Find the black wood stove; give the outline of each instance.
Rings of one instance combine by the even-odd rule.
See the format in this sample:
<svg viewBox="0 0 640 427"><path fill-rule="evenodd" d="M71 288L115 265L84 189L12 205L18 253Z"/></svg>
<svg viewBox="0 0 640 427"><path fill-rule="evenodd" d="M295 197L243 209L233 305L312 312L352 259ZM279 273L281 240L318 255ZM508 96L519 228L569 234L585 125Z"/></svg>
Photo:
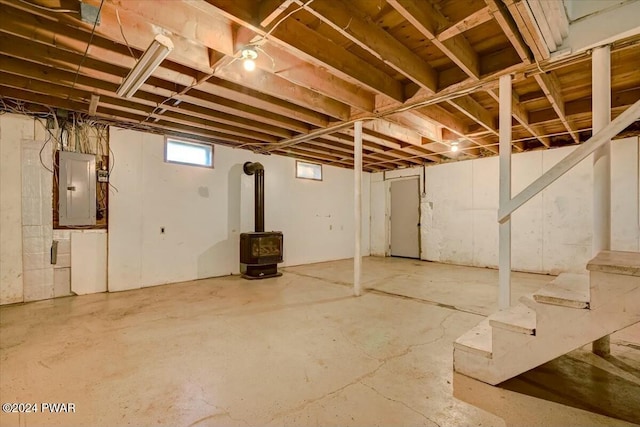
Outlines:
<svg viewBox="0 0 640 427"><path fill-rule="evenodd" d="M244 279L260 279L281 276L277 269L277 264L283 261L283 234L279 231L264 232L264 166L257 162L248 162L244 164L243 169L246 174L255 176L255 232L241 233L240 238L240 270Z"/></svg>

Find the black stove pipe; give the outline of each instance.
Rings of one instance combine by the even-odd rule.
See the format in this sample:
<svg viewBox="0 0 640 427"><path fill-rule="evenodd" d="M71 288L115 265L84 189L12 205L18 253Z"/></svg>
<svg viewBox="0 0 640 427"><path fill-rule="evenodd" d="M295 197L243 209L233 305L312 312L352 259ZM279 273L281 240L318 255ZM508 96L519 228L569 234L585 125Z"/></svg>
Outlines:
<svg viewBox="0 0 640 427"><path fill-rule="evenodd" d="M248 175L255 175L255 201L254 206L255 232L264 232L264 168L262 164L258 162L246 162L243 166L244 173Z"/></svg>

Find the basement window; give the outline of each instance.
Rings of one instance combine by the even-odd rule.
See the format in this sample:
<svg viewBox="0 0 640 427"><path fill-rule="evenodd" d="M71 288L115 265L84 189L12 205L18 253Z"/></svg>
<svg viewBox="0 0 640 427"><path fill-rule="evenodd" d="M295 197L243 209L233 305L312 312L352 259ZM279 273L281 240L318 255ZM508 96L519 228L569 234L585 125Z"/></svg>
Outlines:
<svg viewBox="0 0 640 427"><path fill-rule="evenodd" d="M213 168L213 146L206 144L185 141L172 138L165 138L165 162L208 167Z"/></svg>
<svg viewBox="0 0 640 427"><path fill-rule="evenodd" d="M322 181L322 165L313 163L305 162L297 160L296 163L296 178L307 179Z"/></svg>

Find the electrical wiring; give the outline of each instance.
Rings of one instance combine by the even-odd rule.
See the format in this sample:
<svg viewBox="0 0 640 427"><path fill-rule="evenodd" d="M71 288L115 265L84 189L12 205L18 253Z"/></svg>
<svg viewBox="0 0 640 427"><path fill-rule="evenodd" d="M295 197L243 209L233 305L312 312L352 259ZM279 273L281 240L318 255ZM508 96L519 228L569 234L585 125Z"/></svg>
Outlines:
<svg viewBox="0 0 640 427"><path fill-rule="evenodd" d="M134 60L138 60L135 56L125 35L122 24L120 18L118 9L116 8L115 13L116 11L116 16L118 24L119 24L120 32L126 45L128 49L130 54Z"/></svg>
<svg viewBox="0 0 640 427"><path fill-rule="evenodd" d="M305 8L311 4L314 0L308 0L307 2L301 5L297 8L290 12L279 20L272 27L259 41L260 42L263 40L267 39L280 24L285 20L295 13Z"/></svg>
<svg viewBox="0 0 640 427"><path fill-rule="evenodd" d="M110 152L109 161L110 165L108 166L110 167L109 172L109 177L111 177L112 172L115 167L115 155L110 146L109 147L109 154ZM119 191L117 187L111 183L111 179L109 179L109 187L112 188L118 193Z"/></svg>
<svg viewBox="0 0 640 427"><path fill-rule="evenodd" d="M113 157L113 152L108 145L108 124L86 119L83 114L71 113L69 117L59 120L55 111L49 107L47 112L34 113L27 110L24 103L16 100L12 100L2 97L0 101L0 108L5 112L26 115L33 118L46 131L46 139L40 148L38 155L41 166L52 175L54 189L59 188L57 153L61 151L73 151L96 156L96 165L106 164L110 166L110 174L116 164L104 153L110 153ZM99 182L96 187L96 211L98 215L98 220L105 221L108 215L108 192L111 184ZM43 152L51 144L51 152L53 169L47 166L43 158ZM73 229L92 229L96 226L74 226ZM58 206L52 206L54 218L58 217ZM117 192L118 189L112 186Z"/></svg>
<svg viewBox="0 0 640 427"><path fill-rule="evenodd" d="M51 135L50 133L47 139L46 139L41 148L39 152L39 159L41 164L43 168L50 172L52 174L54 174L54 171L48 168L44 163L42 159L42 153L45 147L51 140Z"/></svg>
<svg viewBox="0 0 640 427"><path fill-rule="evenodd" d="M71 89L72 91L75 87L79 74L81 68L87 56L88 51L93 39L98 21L98 19L95 19L91 33L84 53L78 66L73 83ZM97 12L97 16L99 16L103 6L105 0L101 0L100 5ZM20 0L23 1L25 0Z"/></svg>

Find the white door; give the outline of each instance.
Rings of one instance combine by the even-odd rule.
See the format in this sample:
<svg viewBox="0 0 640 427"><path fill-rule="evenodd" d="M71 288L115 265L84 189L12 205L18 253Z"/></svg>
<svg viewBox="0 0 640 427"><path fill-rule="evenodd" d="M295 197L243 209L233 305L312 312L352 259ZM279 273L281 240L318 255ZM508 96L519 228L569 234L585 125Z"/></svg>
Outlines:
<svg viewBox="0 0 640 427"><path fill-rule="evenodd" d="M411 179L396 180L391 182L390 238L391 256L395 256L413 258L419 258L420 254L419 249L419 196L419 178Z"/></svg>

